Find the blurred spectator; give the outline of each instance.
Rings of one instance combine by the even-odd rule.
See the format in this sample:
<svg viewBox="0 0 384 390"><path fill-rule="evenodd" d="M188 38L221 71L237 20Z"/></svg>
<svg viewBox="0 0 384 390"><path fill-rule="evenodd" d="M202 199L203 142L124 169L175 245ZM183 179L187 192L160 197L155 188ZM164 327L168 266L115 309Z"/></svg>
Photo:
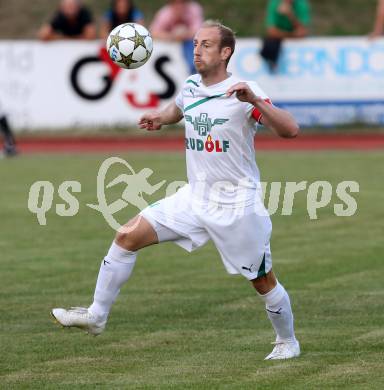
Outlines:
<svg viewBox="0 0 384 390"><path fill-rule="evenodd" d="M17 154L15 140L8 122L6 115L1 111L0 112L0 132L2 133L4 138L3 155L8 157L13 156Z"/></svg>
<svg viewBox="0 0 384 390"><path fill-rule="evenodd" d="M75 39L95 39L96 35L96 30L93 22L91 13L87 8L83 7L80 0L61 0L58 11L56 13L50 23L43 25L38 33L38 37L43 40Z"/></svg>
<svg viewBox="0 0 384 390"><path fill-rule="evenodd" d="M384 0L378 0L376 15L375 19L374 28L371 34L370 35L371 38L376 38L383 34L384 24Z"/></svg>
<svg viewBox="0 0 384 390"><path fill-rule="evenodd" d="M310 21L310 17L309 4L307 0L269 0L267 7L267 14L266 18L267 32L263 42L263 46L260 54L269 64L271 71L275 71L276 69L279 57L282 41L287 38L301 38L308 35L308 25Z"/></svg>
<svg viewBox="0 0 384 390"><path fill-rule="evenodd" d="M113 0L110 8L104 15L103 20L101 26L101 33L100 31L101 38L106 38L112 29L123 23L131 23L129 22L138 23L144 25L144 18L143 14L139 9L135 7L132 0Z"/></svg>
<svg viewBox="0 0 384 390"><path fill-rule="evenodd" d="M193 61L193 37L202 24L203 22L203 10L199 3L194 1L182 0L168 0L168 4L161 8L156 14L150 28L153 38L158 39L182 42L183 48L183 54L188 66L190 73L196 73Z"/></svg>

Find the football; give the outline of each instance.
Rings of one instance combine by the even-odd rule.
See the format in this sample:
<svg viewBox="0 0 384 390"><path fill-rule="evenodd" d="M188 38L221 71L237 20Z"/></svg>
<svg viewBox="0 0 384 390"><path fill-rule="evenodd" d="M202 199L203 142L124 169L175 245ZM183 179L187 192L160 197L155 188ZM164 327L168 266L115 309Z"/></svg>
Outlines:
<svg viewBox="0 0 384 390"><path fill-rule="evenodd" d="M146 63L152 54L153 46L152 38L148 30L142 25L135 23L125 23L114 28L110 33L107 39L106 46L109 55L113 62L114 62L119 66L126 69L135 69L140 67Z"/></svg>

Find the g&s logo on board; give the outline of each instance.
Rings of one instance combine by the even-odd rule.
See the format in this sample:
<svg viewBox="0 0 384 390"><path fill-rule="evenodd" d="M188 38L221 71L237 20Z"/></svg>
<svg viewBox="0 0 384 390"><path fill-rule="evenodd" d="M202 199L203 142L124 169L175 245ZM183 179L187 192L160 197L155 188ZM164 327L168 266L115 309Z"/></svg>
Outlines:
<svg viewBox="0 0 384 390"><path fill-rule="evenodd" d="M98 55L80 58L74 65L70 74L70 82L73 89L77 95L86 100L91 102L95 102L107 97L111 91L120 73L125 70L114 63L109 56L106 49L103 46L99 51ZM151 91L144 102L138 100L135 91L127 91L124 96L128 104L134 108L143 109L151 109L159 107L162 100L166 100L174 96L176 89L176 81L164 70L164 66L172 60L168 55L162 55L157 58L153 64L155 72L162 80L166 87L161 91ZM81 72L87 69L88 66L97 64L98 63L104 63L108 72L102 78L102 87L97 91L90 91L81 83Z"/></svg>

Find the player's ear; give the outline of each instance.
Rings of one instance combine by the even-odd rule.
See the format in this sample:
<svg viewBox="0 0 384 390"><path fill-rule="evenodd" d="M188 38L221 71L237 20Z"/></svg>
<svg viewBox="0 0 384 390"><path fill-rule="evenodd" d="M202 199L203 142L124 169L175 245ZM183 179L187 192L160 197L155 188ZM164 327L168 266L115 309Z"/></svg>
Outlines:
<svg viewBox="0 0 384 390"><path fill-rule="evenodd" d="M231 56L232 50L230 47L224 47L223 49L222 47L221 54L222 60L227 61L230 56Z"/></svg>

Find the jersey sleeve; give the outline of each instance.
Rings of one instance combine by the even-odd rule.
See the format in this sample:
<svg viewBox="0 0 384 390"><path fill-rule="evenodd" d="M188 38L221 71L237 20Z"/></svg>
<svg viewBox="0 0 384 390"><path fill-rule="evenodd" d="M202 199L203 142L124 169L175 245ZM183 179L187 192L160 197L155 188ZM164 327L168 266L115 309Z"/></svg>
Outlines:
<svg viewBox="0 0 384 390"><path fill-rule="evenodd" d="M300 1L302 2L298 2L296 6L297 7L295 10L296 16L301 23L306 26L308 26L310 22L310 7L308 2L306 1Z"/></svg>
<svg viewBox="0 0 384 390"><path fill-rule="evenodd" d="M266 24L267 28L276 26L276 13L279 2L276 2L276 0L272 0L268 2L266 16Z"/></svg>
<svg viewBox="0 0 384 390"><path fill-rule="evenodd" d="M253 118L256 122L261 123L261 121L262 115L260 111L251 104L247 103L246 111L248 119L249 118ZM266 102L269 104L272 104L271 100L268 96L256 83L252 82L250 83L248 83L248 84L256 96L260 97Z"/></svg>
<svg viewBox="0 0 384 390"><path fill-rule="evenodd" d="M196 74L188 77L184 82L180 91L177 95L175 99L175 104L179 107L182 112L184 112L184 96L189 96L192 94L194 97L194 90L199 87L200 81L200 77Z"/></svg>

